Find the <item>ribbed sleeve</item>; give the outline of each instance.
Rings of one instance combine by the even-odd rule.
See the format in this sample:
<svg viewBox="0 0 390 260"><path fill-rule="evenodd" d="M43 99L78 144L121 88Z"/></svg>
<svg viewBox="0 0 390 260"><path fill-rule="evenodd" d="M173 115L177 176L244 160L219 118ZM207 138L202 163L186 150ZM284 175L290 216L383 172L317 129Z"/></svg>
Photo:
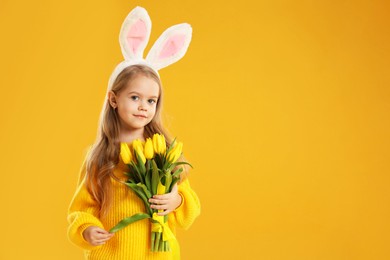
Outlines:
<svg viewBox="0 0 390 260"><path fill-rule="evenodd" d="M69 224L68 231L68 236L72 243L82 248L91 250L97 248L92 246L84 239L82 234L85 229L90 226L97 226L103 228L101 221L96 217L97 211L97 206L87 190L84 181L82 181L79 186L73 198L69 208L68 215L68 220Z"/></svg>
<svg viewBox="0 0 390 260"><path fill-rule="evenodd" d="M185 229L188 229L199 215L200 213L200 203L198 198L195 192L191 189L190 184L188 179L185 179L178 187L178 191L181 196L183 200L181 204L172 214L172 225Z"/></svg>

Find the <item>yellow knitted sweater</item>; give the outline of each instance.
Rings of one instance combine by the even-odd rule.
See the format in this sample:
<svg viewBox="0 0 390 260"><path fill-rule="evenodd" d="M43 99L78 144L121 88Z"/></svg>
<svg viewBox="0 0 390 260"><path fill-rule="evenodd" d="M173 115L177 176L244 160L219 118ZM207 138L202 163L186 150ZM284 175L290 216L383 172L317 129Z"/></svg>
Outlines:
<svg viewBox="0 0 390 260"><path fill-rule="evenodd" d="M112 207L106 217L100 219L97 217L98 207L85 186L85 173L86 169L84 161L80 174L78 187L69 207L68 216L69 227L68 230L68 237L74 244L84 249L86 259L97 260L126 260L130 259L135 260L165 260L180 259L180 252L177 240L170 242L171 248L171 252L150 252L150 221L146 219L138 221L117 232L106 244L99 246L92 246L83 238L82 234L85 229L90 226L97 226L107 230L111 228L124 218L137 213L146 212L145 207L142 201L134 192L124 185L113 179L111 181L114 190ZM182 203L175 211L169 214L168 223L173 233L175 233L175 228L180 227L185 229L189 228L196 218L200 213L200 204L197 195L191 188L188 179L185 179L178 187L179 194L183 197ZM113 173L117 176L123 175L124 164L120 162Z"/></svg>

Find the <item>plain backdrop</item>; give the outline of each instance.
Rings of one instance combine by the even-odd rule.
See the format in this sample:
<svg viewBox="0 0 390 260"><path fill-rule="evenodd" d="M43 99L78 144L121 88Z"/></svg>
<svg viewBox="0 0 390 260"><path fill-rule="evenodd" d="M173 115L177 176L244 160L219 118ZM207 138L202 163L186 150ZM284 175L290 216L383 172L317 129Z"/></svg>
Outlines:
<svg viewBox="0 0 390 260"><path fill-rule="evenodd" d="M195 167L190 176L190 180L202 203L202 214L190 229L178 233L183 259L252 259L287 260L390 259L389 238L390 200L390 154L389 149L390 113L390 3L384 0L254 1L189 1L178 0L156 1L75 1L22 1L0 0L0 85L1 89L0 122L1 173L0 178L0 259L9 260L18 259L83 259L82 250L71 244L67 237L67 208L75 190L79 171L86 149L95 139L99 115L104 99L109 75L122 58L118 41L119 29L128 12L138 5L147 8L152 20L152 35L146 51L164 30L175 23L188 22L193 26L193 40L185 57L177 63L160 71L165 91L164 120L169 131L184 143L184 154Z"/></svg>

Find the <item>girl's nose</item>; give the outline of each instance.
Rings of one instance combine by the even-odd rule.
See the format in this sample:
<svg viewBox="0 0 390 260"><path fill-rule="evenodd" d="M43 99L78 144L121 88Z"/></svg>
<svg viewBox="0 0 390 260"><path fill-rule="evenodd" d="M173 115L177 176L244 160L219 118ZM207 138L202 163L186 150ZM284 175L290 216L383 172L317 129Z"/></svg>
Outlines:
<svg viewBox="0 0 390 260"><path fill-rule="evenodd" d="M140 111L147 111L146 106L143 102L141 102L138 109Z"/></svg>

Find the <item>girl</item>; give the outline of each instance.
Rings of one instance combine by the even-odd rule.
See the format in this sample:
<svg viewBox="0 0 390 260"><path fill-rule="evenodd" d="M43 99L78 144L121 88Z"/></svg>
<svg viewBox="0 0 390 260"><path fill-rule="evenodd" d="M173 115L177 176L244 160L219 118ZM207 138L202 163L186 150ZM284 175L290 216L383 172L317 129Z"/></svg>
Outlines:
<svg viewBox="0 0 390 260"><path fill-rule="evenodd" d="M178 60L184 55L189 43L188 32L182 37L168 29L150 50L155 50L153 55L145 60L138 58L146 44L142 41L147 41L149 37L150 21L145 9L137 7L127 16L121 31L120 42L126 60L117 66L110 79L109 86L101 115L98 136L87 155L81 169L78 188L69 207L68 218L69 223L68 236L73 243L85 249L85 255L87 259L179 259L179 249L177 240L170 240L171 251L165 252L150 252L150 223L147 219L135 222L114 234L107 231L123 219L140 212L145 212L145 206L139 197L120 181L127 179L124 173L127 167L120 159L120 143L130 143L136 139L144 140L156 133L163 134L167 141L167 146L172 142L161 122L162 87L157 68L162 68ZM174 233L177 226L186 229L191 225L200 212L200 205L197 196L190 186L188 179L183 177L170 193L162 195L157 195L150 199L151 208L161 210L160 215L168 215L168 225ZM166 45L171 47L172 43L180 48L169 48L167 57ZM141 42L133 40L142 38ZM179 31L183 35L183 29Z"/></svg>

